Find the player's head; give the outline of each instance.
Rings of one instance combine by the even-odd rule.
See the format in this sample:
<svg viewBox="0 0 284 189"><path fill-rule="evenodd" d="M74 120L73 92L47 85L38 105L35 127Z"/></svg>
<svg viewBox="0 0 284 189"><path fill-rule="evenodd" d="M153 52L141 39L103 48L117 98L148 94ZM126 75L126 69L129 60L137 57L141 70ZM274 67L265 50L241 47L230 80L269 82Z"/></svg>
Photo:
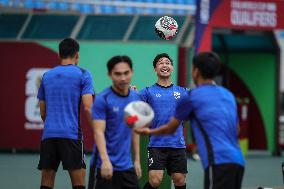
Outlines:
<svg viewBox="0 0 284 189"><path fill-rule="evenodd" d="M162 78L166 77L170 77L172 72L173 72L173 62L169 55L166 53L161 53L156 56L153 61L153 65L154 69L157 74L157 76Z"/></svg>
<svg viewBox="0 0 284 189"><path fill-rule="evenodd" d="M59 55L60 59L66 59L70 58L71 59L75 59L76 64L78 63L79 55L79 43L75 40L71 38L66 38L62 40L59 45Z"/></svg>
<svg viewBox="0 0 284 189"><path fill-rule="evenodd" d="M216 53L212 52L203 52L196 54L193 58L193 62L192 77L195 84L200 77L203 79L214 79L214 77L218 74L221 64L220 58L219 57Z"/></svg>
<svg viewBox="0 0 284 189"><path fill-rule="evenodd" d="M132 64L132 60L127 56L113 56L107 63L108 74L111 79L112 79L113 85L116 89L121 90L123 90L129 87L133 73Z"/></svg>

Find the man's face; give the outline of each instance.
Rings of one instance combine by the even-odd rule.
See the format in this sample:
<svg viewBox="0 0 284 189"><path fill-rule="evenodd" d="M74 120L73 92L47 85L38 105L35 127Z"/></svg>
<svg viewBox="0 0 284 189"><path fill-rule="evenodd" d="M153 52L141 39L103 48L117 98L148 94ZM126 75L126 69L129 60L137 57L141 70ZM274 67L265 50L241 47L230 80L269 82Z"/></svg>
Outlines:
<svg viewBox="0 0 284 189"><path fill-rule="evenodd" d="M164 57L163 57L159 59L156 65L155 70L158 76L159 77L163 78L168 77L170 77L173 71L173 66L171 62L168 58Z"/></svg>
<svg viewBox="0 0 284 189"><path fill-rule="evenodd" d="M121 63L116 64L112 70L109 74L109 76L112 80L114 87L118 89L119 90L124 90L128 88L131 82L131 80L133 73L132 69L130 68L128 64L124 62L119 62Z"/></svg>

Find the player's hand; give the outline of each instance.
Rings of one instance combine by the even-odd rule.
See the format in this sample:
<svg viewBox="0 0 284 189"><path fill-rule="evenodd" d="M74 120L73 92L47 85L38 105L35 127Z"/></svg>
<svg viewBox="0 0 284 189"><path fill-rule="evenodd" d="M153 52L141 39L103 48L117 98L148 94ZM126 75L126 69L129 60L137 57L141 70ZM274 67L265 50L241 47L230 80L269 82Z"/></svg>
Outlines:
<svg viewBox="0 0 284 189"><path fill-rule="evenodd" d="M108 180L112 178L113 174L113 168L111 162L108 160L106 160L102 162L101 169L101 174L102 178L108 179Z"/></svg>
<svg viewBox="0 0 284 189"><path fill-rule="evenodd" d="M136 86L134 85L130 85L130 89L137 91L138 90Z"/></svg>
<svg viewBox="0 0 284 189"><path fill-rule="evenodd" d="M140 179L142 175L142 171L140 161L134 161L134 166L136 174L138 178L139 179Z"/></svg>
<svg viewBox="0 0 284 189"><path fill-rule="evenodd" d="M135 127L133 128L134 132L135 132L139 134L145 135L149 135L151 132L150 133L151 129L150 131L149 127Z"/></svg>

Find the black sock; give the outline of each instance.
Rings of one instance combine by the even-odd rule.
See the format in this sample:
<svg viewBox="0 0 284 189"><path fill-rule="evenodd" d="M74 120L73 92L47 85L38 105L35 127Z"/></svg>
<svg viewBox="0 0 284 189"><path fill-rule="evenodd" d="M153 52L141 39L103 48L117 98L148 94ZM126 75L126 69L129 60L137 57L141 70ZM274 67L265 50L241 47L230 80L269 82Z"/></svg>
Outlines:
<svg viewBox="0 0 284 189"><path fill-rule="evenodd" d="M46 186L42 186L41 184L40 189L51 189L53 188Z"/></svg>
<svg viewBox="0 0 284 189"><path fill-rule="evenodd" d="M175 186L175 189L186 189L186 184L182 186Z"/></svg>
<svg viewBox="0 0 284 189"><path fill-rule="evenodd" d="M153 187L152 187L148 181L144 186L143 189L158 189Z"/></svg>
<svg viewBox="0 0 284 189"><path fill-rule="evenodd" d="M85 186L77 185L78 186L73 186L73 189L85 189Z"/></svg>

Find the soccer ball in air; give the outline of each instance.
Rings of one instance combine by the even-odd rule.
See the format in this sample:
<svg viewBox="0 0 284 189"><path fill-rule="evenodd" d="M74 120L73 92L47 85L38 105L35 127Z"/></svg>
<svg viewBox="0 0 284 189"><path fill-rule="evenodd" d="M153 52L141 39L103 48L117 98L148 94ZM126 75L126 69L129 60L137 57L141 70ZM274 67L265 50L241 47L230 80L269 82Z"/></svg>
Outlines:
<svg viewBox="0 0 284 189"><path fill-rule="evenodd" d="M155 25L155 30L158 36L163 39L169 40L173 38L177 34L178 30L178 25L176 21L172 17L166 16L162 16L164 17L159 18Z"/></svg>
<svg viewBox="0 0 284 189"><path fill-rule="evenodd" d="M149 123L153 120L154 116L154 112L150 105L145 102L141 101L135 101L128 103L124 110L125 121L129 127L136 127L149 126Z"/></svg>

